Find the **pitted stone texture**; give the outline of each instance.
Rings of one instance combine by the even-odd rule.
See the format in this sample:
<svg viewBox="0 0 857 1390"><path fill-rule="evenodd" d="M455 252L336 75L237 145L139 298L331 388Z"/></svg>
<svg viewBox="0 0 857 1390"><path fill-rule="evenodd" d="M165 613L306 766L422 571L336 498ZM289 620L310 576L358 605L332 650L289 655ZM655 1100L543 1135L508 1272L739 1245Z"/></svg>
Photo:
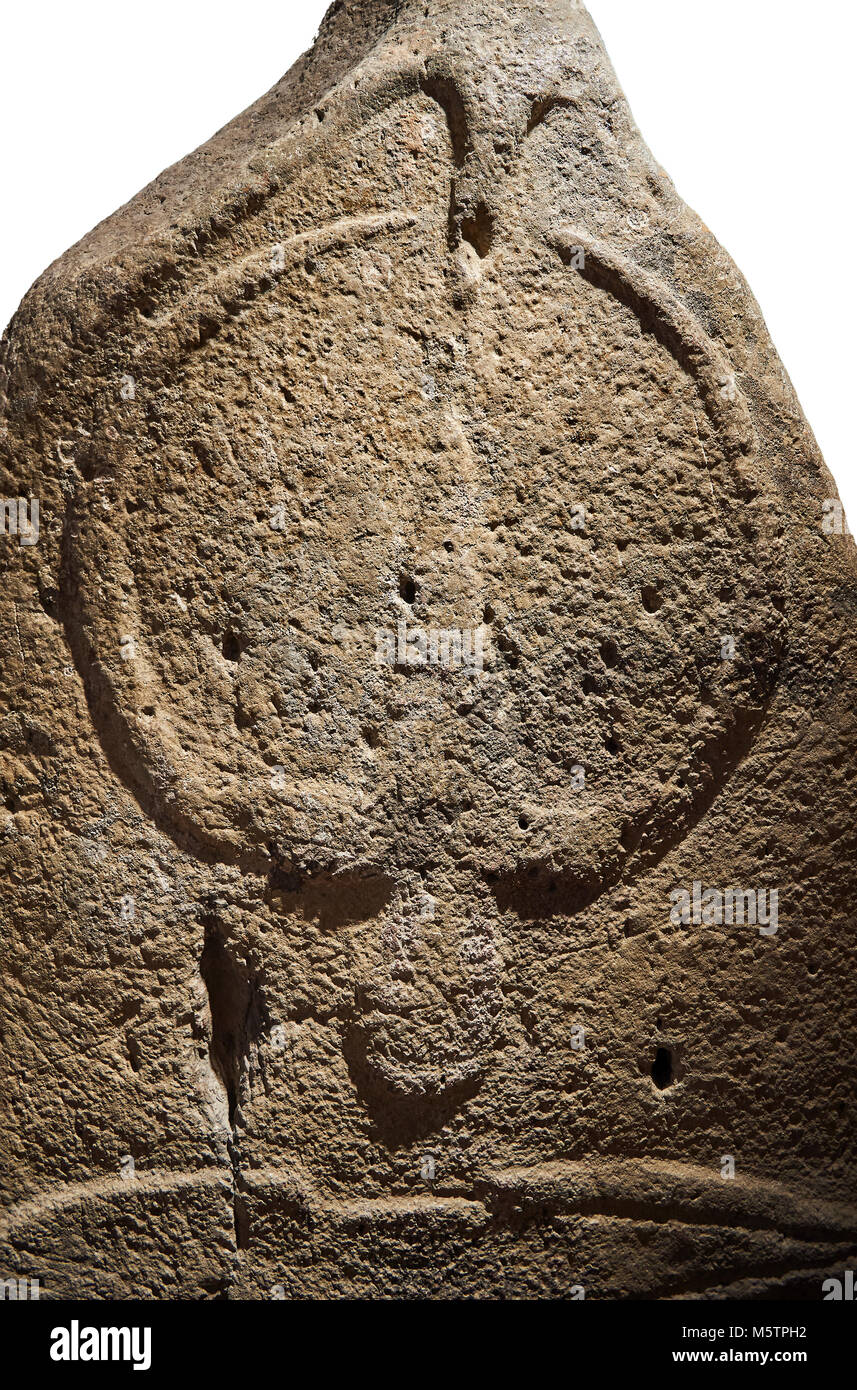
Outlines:
<svg viewBox="0 0 857 1390"><path fill-rule="evenodd" d="M3 488L42 499L40 544L3 547L4 964L8 973L3 1262L60 1297L572 1296L758 1296L776 1287L811 1298L857 1241L848 1174L854 1155L854 554L851 539L824 533L823 501L836 495L750 293L729 258L682 203L640 139L588 15L574 2L334 4L315 47L269 95L73 249L30 292L4 339ZM779 891L779 931L671 921L670 890L698 883Z"/></svg>

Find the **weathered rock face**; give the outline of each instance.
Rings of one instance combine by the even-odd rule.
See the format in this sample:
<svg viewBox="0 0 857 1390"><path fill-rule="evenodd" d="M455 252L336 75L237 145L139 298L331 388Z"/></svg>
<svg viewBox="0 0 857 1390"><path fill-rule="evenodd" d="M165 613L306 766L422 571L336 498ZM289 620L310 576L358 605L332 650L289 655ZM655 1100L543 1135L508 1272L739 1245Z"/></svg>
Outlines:
<svg viewBox="0 0 857 1390"><path fill-rule="evenodd" d="M40 1278L43 1297L757 1296L776 1288L814 1298L857 1249L849 1173L855 1162L855 558L830 481L753 299L731 261L677 195L639 137L590 18L573 0L339 0L311 53L261 102L76 246L30 292L4 339L2 486L7 497L39 499L38 527L2 545L2 951L6 982L0 1275Z"/></svg>

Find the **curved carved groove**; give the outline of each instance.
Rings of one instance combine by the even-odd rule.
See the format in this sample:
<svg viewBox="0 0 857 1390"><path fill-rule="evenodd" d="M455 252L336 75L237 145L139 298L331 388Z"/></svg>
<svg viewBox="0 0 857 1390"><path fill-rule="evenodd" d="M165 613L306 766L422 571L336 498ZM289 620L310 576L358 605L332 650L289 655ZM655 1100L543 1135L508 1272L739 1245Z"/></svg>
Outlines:
<svg viewBox="0 0 857 1390"><path fill-rule="evenodd" d="M622 1219L661 1223L674 1222L690 1226L717 1226L752 1231L766 1231L806 1241L853 1241L857 1235L857 1210L795 1190L786 1185L749 1175L729 1185L709 1169L691 1163L641 1158L615 1158L606 1155L583 1161L558 1160L533 1167L490 1172L476 1182L474 1194L490 1209L529 1206L565 1214L610 1216Z"/></svg>
<svg viewBox="0 0 857 1390"><path fill-rule="evenodd" d="M561 232L548 234L548 241L568 265L578 250L582 253L579 273L596 287L603 289L631 309L645 330L653 334L697 384L712 425L726 443L728 457L750 456L757 448L756 434L744 396L738 389L726 358L703 330L695 316L669 292L663 282L606 244L576 227L564 227Z"/></svg>
<svg viewBox="0 0 857 1390"><path fill-rule="evenodd" d="M459 84L449 74L437 75L427 74L420 84L421 89L428 97L439 105L446 119L449 130L455 166L459 169L463 168L467 158L475 150L466 103Z"/></svg>
<svg viewBox="0 0 857 1390"><path fill-rule="evenodd" d="M267 876L273 861L257 851L242 850L227 832L221 836L205 832L183 809L179 794L180 777L162 752L152 760L165 778L163 786L155 777L140 746L136 732L120 706L113 681L94 647L79 613L67 595L80 591L80 579L72 538L78 522L73 502L67 511L62 539L61 621L71 656L82 682L91 720L102 750L112 771L136 802L145 816L181 850L208 864L224 863L238 866L245 872Z"/></svg>
<svg viewBox="0 0 857 1390"><path fill-rule="evenodd" d="M122 1177L100 1176L75 1182L56 1184L9 1207L0 1217L0 1239L6 1240L30 1225L42 1226L53 1216L60 1218L69 1209L80 1208L100 1200L133 1203L141 1196L174 1193L178 1201L188 1188L208 1189L228 1201L232 1182L231 1168L226 1164L221 1168L203 1168L180 1171L139 1169L132 1184Z"/></svg>
<svg viewBox="0 0 857 1390"><path fill-rule="evenodd" d="M534 99L532 104L526 131L527 138L533 134L548 118L555 109L573 109L578 104L575 98L559 95L548 95Z"/></svg>
<svg viewBox="0 0 857 1390"><path fill-rule="evenodd" d="M584 877L564 865L562 845L548 861L528 860L516 870L490 874L489 881L500 910L515 912L522 920L535 921L557 916L573 916L587 908L606 892L620 884L633 884L641 875L654 868L692 832L707 815L751 751L767 721L775 692L774 688L753 716L715 734L698 753L698 765L705 769L691 796L690 805L678 814L666 795L640 814L627 819L609 865Z"/></svg>
<svg viewBox="0 0 857 1390"><path fill-rule="evenodd" d="M237 318L257 300L274 288L280 275L296 264L309 252L323 253L335 249L346 249L355 242L417 225L420 219L416 212L394 212L342 219L313 231L299 234L278 245L250 254L194 291L153 324L153 332L141 341L135 352L141 371L148 371L149 362L154 361L161 371L178 362L211 339L229 320Z"/></svg>
<svg viewBox="0 0 857 1390"><path fill-rule="evenodd" d="M654 335L696 383L715 431L725 439L728 457L748 456L756 450L757 439L746 401L736 385L728 362L694 316L667 288L662 281L600 240L575 227L564 227L562 232L551 232L546 238L567 265L577 251L582 252L579 273L593 285L611 294L635 314L644 330Z"/></svg>
<svg viewBox="0 0 857 1390"><path fill-rule="evenodd" d="M356 80L322 97L327 119L320 125L313 110L296 119L284 136L267 148L264 173L249 169L246 184L236 191L234 185L222 191L204 217L180 222L169 233L140 244L138 263L129 266L124 254L99 262L94 270L82 272L77 285L75 318L68 326L68 348L52 358L53 373L45 382L46 387L66 376L76 355L119 335L129 323L139 324L138 313L142 303L156 310L171 287L191 285L230 235L261 217L270 202L286 188L291 177L323 158L337 138L346 139L397 102L421 94L425 67L417 60L392 72L367 73L359 87ZM104 301L104 285L119 284ZM92 304L89 316L80 316L80 305Z"/></svg>

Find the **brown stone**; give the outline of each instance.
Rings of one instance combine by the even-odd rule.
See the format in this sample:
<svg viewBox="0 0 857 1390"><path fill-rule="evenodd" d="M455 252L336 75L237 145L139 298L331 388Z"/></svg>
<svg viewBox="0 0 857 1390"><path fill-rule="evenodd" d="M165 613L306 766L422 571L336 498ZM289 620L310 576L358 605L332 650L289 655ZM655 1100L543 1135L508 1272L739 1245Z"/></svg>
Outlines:
<svg viewBox="0 0 857 1390"><path fill-rule="evenodd" d="M850 1173L855 1161L855 558L830 479L752 296L728 256L682 201L641 140L590 18L575 0L338 0L314 47L266 97L73 248L30 291L4 338L0 481L7 497L39 500L38 526L3 541L1 737L4 1021L0 1276L37 1278L51 1298L516 1297L818 1296L857 1251Z"/></svg>

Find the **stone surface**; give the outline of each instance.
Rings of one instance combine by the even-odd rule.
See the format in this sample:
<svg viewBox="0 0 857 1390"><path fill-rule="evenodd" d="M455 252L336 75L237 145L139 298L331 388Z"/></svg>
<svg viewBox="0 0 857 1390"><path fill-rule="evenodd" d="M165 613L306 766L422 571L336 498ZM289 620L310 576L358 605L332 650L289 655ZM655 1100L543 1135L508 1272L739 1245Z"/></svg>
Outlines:
<svg viewBox="0 0 857 1390"><path fill-rule="evenodd" d="M74 247L30 291L4 338L0 483L7 497L39 499L38 532L1 540L3 1091L0 1274L41 1279L43 1297L759 1297L778 1291L811 1298L857 1254L850 1174L855 1162L855 559L830 480L752 296L728 256L684 204L641 140L589 16L574 0L339 0L313 49L263 100ZM717 891L758 894L759 921L717 921Z"/></svg>

